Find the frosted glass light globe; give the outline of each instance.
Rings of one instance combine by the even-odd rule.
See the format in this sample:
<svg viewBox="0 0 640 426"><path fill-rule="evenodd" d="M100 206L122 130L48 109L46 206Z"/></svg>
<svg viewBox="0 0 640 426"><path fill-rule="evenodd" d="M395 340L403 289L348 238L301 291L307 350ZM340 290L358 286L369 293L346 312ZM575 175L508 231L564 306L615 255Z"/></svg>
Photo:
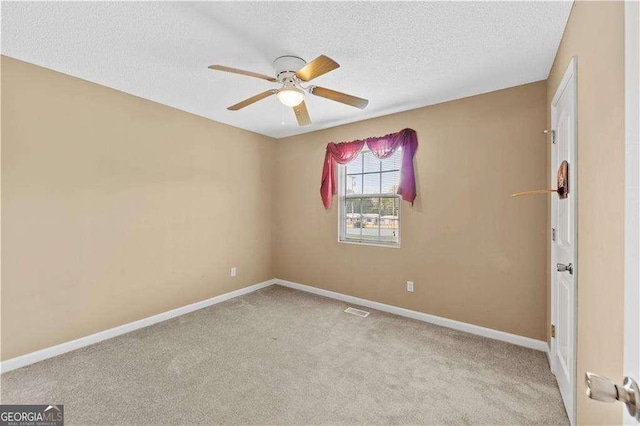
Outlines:
<svg viewBox="0 0 640 426"><path fill-rule="evenodd" d="M285 105L290 107L294 107L300 104L304 99L304 95L302 91L296 88L284 88L279 90L277 94L278 99Z"/></svg>

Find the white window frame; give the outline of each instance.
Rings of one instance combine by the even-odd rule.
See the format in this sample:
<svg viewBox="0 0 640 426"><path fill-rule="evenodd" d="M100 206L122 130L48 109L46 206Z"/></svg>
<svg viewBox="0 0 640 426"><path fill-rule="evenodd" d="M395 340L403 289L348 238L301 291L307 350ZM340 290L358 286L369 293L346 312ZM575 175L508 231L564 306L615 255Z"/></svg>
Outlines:
<svg viewBox="0 0 640 426"><path fill-rule="evenodd" d="M402 200L400 194L394 194L398 199L398 242L366 241L349 239L345 238L346 233L344 228L343 211L346 197L344 192L345 188L346 170L346 165L337 164L338 183L338 231L337 240L339 243L370 246L389 248L401 248L402 208L401 209ZM371 151L365 148L364 147L358 154L358 156ZM378 196L378 197L382 194L371 194L371 198ZM401 176L401 165L399 170ZM365 193L362 198L366 198Z"/></svg>

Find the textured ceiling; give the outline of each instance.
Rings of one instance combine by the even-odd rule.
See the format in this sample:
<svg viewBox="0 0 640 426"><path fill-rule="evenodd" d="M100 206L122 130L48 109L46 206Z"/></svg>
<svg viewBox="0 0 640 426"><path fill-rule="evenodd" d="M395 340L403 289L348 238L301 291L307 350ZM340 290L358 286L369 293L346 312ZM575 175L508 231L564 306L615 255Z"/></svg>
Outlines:
<svg viewBox="0 0 640 426"><path fill-rule="evenodd" d="M218 121L274 137L284 137L540 80L547 78L571 8L571 2L530 2L215 2L2 2L2 53L6 55L97 83ZM298 128L293 112L271 97L236 112L227 111L225 107L275 86L263 80L208 70L207 65L221 64L271 75L273 58L286 54L298 55L309 61L321 54L328 55L340 64L340 68L315 80L315 84L370 99L369 107L363 111L308 94L307 104L314 125Z"/></svg>

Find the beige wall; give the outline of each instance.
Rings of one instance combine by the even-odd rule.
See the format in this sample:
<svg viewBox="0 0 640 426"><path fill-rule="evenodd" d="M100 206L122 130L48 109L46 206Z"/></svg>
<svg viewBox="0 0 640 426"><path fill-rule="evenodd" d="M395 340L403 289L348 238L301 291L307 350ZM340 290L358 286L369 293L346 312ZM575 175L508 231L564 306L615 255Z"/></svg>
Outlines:
<svg viewBox="0 0 640 426"><path fill-rule="evenodd" d="M624 225L624 4L620 2L576 2L570 16L568 24L548 80L547 103L551 101L572 56L577 56L578 140L578 293L577 402L579 424L619 424L622 420L620 405L597 403L585 397L583 379L585 371L597 372L622 383L623 363Z"/></svg>
<svg viewBox="0 0 640 426"><path fill-rule="evenodd" d="M2 56L2 360L7 359L139 319L272 278L270 177L273 173L274 140L13 59ZM238 277L230 278L230 266L238 266Z"/></svg>
<svg viewBox="0 0 640 426"><path fill-rule="evenodd" d="M511 199L511 192L546 187L547 150L543 133L546 123L546 82L539 82L522 86L280 140L277 145L274 216L274 269L279 278L542 340L546 339L546 237L547 233L545 196ZM326 144L388 134L406 127L417 130L419 146L415 159L419 195L414 207L403 201L401 208L401 249L396 249L337 243L337 201L330 212L324 211L319 194L321 172ZM406 280L415 281L415 293L406 292Z"/></svg>

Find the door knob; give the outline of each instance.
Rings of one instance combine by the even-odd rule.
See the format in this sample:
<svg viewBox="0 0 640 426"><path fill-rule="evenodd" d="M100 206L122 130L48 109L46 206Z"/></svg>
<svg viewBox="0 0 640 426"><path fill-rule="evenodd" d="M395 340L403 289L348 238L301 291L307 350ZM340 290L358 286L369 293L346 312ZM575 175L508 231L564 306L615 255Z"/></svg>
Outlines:
<svg viewBox="0 0 640 426"><path fill-rule="evenodd" d="M557 271L560 272L568 272L571 274L573 274L573 267L572 263L567 264L569 265L563 265L565 264L558 263L557 266Z"/></svg>
<svg viewBox="0 0 640 426"><path fill-rule="evenodd" d="M593 373L587 372L585 375L586 393L589 398L599 401L606 402L612 402L619 401L625 403L629 414L640 422L640 391L636 382L631 377L625 377L624 381L622 386L616 384L607 378Z"/></svg>

